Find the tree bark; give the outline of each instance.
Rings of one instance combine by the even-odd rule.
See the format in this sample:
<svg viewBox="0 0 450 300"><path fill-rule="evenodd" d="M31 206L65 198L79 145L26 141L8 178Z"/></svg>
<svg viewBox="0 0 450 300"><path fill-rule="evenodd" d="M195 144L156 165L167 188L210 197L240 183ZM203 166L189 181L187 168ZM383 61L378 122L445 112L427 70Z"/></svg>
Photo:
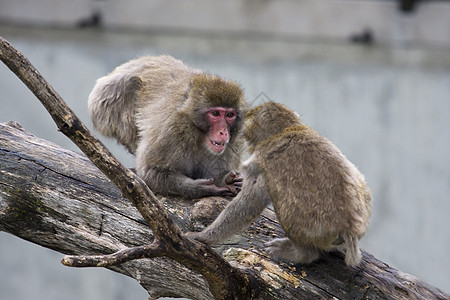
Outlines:
<svg viewBox="0 0 450 300"><path fill-rule="evenodd" d="M122 196L120 190L105 177L84 155L72 152L30 134L15 123L0 124L0 229L29 241L65 254L78 255L91 255L108 254L131 247L152 244L154 236L147 223L134 206ZM273 212L266 209L263 215L246 231L223 244L215 246L214 250L225 258L231 265L247 274L253 291L253 298L262 299L363 299L450 299L449 295L409 275L392 268L364 251L361 266L351 269L344 264L342 252L324 254L322 259L310 265L290 265L272 260L264 254L263 243L274 237L282 236L283 232ZM148 291L151 298L167 297L183 297L193 299L213 299L207 283L202 276L173 259L161 258L134 260L107 268L134 278ZM218 212L215 208L222 207L226 201L217 197L201 199L198 203L181 199L157 197L159 201L179 228L186 230L200 229L210 222Z"/></svg>

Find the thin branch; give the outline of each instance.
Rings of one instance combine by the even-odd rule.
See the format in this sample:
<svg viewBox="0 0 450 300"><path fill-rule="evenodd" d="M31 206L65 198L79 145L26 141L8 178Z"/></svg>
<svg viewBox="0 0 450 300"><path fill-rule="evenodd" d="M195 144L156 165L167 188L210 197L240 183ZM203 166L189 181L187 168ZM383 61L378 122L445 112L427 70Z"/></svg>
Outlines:
<svg viewBox="0 0 450 300"><path fill-rule="evenodd" d="M65 265L71 267L107 267L120 264L132 260L146 258L152 258L164 256L167 250L159 243L151 243L153 244L124 249L115 253L108 255L86 256L66 256L60 261Z"/></svg>
<svg viewBox="0 0 450 300"><path fill-rule="evenodd" d="M168 231L179 233L179 229L175 226L165 211L160 205L157 199L144 182L136 175L122 164L88 129L68 106L62 98L34 67L24 55L17 50L3 38L0 36L0 58L19 78L33 93L39 100L47 110L55 122L59 130L75 143L98 168L112 181L119 187L125 197L133 203L148 223L156 236L165 236Z"/></svg>

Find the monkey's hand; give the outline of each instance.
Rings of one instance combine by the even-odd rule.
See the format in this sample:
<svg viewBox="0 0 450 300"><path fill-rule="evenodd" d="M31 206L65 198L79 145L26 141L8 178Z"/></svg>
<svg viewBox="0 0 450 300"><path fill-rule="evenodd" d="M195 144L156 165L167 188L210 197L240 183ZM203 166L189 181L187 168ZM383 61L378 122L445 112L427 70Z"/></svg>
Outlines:
<svg viewBox="0 0 450 300"><path fill-rule="evenodd" d="M243 176L241 173L234 171L230 171L224 178L224 186L227 186L234 195L232 196L236 196L240 191L242 187L243 181Z"/></svg>
<svg viewBox="0 0 450 300"><path fill-rule="evenodd" d="M207 196L216 196L233 197L237 194L236 193L230 189L229 185L221 186L221 187L214 185L214 180L215 179L211 178L209 179L197 179L194 181L202 197Z"/></svg>

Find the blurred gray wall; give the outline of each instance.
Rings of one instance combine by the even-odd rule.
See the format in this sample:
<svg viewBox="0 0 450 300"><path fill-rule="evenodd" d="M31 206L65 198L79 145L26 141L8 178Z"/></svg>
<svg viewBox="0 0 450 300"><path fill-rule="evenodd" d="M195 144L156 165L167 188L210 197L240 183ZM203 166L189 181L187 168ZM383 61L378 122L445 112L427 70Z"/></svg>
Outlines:
<svg viewBox="0 0 450 300"><path fill-rule="evenodd" d="M450 258L447 253L450 248L450 157L450 4L443 2L420 3L414 12L406 14L399 11L393 1L220 1L99 1L34 1L0 0L0 34L25 54L81 118L90 126L86 110L87 97L96 79L127 60L143 55L170 54L197 68L201 68L239 82L245 90L248 101L255 105L270 99L284 103L298 112L306 123L334 141L365 175L374 195L373 212L370 230L361 243L362 247L390 265L450 292ZM0 299L146 299L146 293L136 282L106 270L81 270L69 269L59 264L61 254L36 246L4 233L0 233ZM77 151L76 147L60 133L47 113L27 89L4 65L0 63L0 122L15 120L36 135ZM133 166L133 158L111 140L104 141L128 166ZM101 28L76 28L81 20L87 21L93 13L101 14ZM351 36L369 30L375 39L369 44L350 43Z"/></svg>

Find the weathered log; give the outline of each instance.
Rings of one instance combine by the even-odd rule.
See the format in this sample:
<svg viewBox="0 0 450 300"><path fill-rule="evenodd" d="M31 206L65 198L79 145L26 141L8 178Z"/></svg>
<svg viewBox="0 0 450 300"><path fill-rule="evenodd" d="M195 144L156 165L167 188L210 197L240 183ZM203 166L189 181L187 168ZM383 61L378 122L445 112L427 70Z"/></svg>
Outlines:
<svg viewBox="0 0 450 300"><path fill-rule="evenodd" d="M85 255L109 254L128 247L151 244L154 236L148 225L133 205L121 196L120 190L105 177L84 155L72 152L28 133L15 123L0 124L0 229L29 241L66 254ZM450 299L449 295L409 275L392 268L363 250L363 262L358 268L349 268L344 264L342 252L324 254L322 259L310 265L289 265L272 260L264 254L263 243L273 237L283 235L282 230L272 211L268 210L248 230L229 241L214 248L219 253L233 266L245 272L250 279L253 290L259 293L253 296L262 299L373 299ZM152 298L166 296L196 299L213 299L207 284L202 277L174 260L166 258L157 258L131 261L108 268L136 279L149 293ZM196 202L175 198L158 198L171 217L182 230L199 229L212 219L198 214L197 208L203 204L221 204L221 198L209 198Z"/></svg>

